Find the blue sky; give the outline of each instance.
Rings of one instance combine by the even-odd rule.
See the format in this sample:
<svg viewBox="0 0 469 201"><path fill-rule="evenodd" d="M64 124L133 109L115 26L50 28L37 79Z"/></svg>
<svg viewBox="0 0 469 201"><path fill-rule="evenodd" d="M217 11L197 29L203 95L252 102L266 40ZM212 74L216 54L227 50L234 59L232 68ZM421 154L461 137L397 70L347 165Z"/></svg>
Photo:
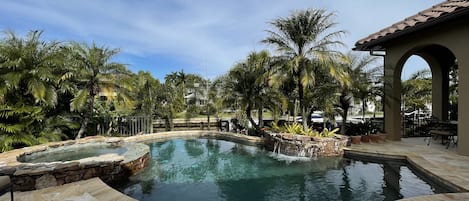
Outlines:
<svg viewBox="0 0 469 201"><path fill-rule="evenodd" d="M243 0L121 0L110 1L106 0L18 0L12 1L0 0L0 30L11 30L22 36L30 30L44 30L43 37L48 40L92 42L112 48L118 48L122 51L114 60L127 64L132 71L144 70L149 71L157 78L162 80L166 74L183 69L189 73L195 73L212 79L226 72L235 63L244 59L249 52L269 48L259 42L267 36L268 22L280 16L287 16L294 10L309 8L321 8L336 12L337 29L348 30L348 35L342 39L348 45L341 51L347 51L354 47L356 41L394 23L442 1L443 0L399 0L387 1L365 0ZM416 70L427 65L420 59L411 59L404 69L404 77Z"/></svg>

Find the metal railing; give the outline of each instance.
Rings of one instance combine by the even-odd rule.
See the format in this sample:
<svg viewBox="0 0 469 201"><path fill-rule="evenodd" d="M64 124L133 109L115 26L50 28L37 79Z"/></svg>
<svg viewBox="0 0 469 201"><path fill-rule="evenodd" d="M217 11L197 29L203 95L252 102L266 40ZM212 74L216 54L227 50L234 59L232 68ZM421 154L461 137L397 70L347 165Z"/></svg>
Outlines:
<svg viewBox="0 0 469 201"><path fill-rule="evenodd" d="M97 133L101 135L108 135L129 136L153 133L152 116L125 116L123 117L118 117L105 119L101 123L97 125Z"/></svg>

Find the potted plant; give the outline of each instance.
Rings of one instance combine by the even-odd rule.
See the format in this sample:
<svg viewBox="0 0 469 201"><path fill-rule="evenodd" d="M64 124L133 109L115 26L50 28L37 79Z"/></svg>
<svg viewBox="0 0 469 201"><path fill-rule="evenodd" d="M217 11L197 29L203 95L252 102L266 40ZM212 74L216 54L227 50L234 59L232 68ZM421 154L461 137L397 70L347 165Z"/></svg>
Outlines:
<svg viewBox="0 0 469 201"><path fill-rule="evenodd" d="M360 144L361 140L362 140L362 136L360 135L354 135L350 136L352 144Z"/></svg>
<svg viewBox="0 0 469 201"><path fill-rule="evenodd" d="M350 124L346 124L345 126L346 130L345 134L348 136L350 136L351 142L353 144L360 144L361 140L362 142L361 128L356 124L352 124L352 123Z"/></svg>

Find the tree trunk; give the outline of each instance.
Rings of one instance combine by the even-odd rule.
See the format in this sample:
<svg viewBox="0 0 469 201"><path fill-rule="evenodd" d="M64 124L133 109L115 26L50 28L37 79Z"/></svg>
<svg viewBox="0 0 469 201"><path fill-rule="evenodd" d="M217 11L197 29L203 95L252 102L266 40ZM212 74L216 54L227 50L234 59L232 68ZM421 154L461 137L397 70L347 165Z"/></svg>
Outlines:
<svg viewBox="0 0 469 201"><path fill-rule="evenodd" d="M112 131L113 121L111 117L111 122L110 120L108 131L106 132L106 136L111 136Z"/></svg>
<svg viewBox="0 0 469 201"><path fill-rule="evenodd" d="M76 140L81 138L85 132L88 124L89 122L89 117L85 117L78 133L75 139L76 139Z"/></svg>
<svg viewBox="0 0 469 201"><path fill-rule="evenodd" d="M85 116L82 124L78 133L76 137L76 139L81 139L86 130L87 126L90 121L90 117L91 118L93 114L94 104L94 96L92 93L90 96L88 108L87 112L84 114L87 116Z"/></svg>
<svg viewBox="0 0 469 201"><path fill-rule="evenodd" d="M259 127L258 126L253 119L251 115L251 106L249 105L246 109L246 115L251 124L255 127L256 130L259 130Z"/></svg>
<svg viewBox="0 0 469 201"><path fill-rule="evenodd" d="M313 106L307 113L307 117L310 117L306 119L307 125L312 125L312 122L311 117L314 111L314 110Z"/></svg>
<svg viewBox="0 0 469 201"><path fill-rule="evenodd" d="M364 122L365 118L365 110L366 104L364 98L362 101L362 119Z"/></svg>
<svg viewBox="0 0 469 201"><path fill-rule="evenodd" d="M344 108L343 109L343 117L342 115L343 121L341 127L341 134L345 135L346 133L346 122L348 114L348 107Z"/></svg>
<svg viewBox="0 0 469 201"><path fill-rule="evenodd" d="M262 107L258 109L258 122L259 128L263 128L264 127L263 116L263 110L262 108L264 107L260 106Z"/></svg>
<svg viewBox="0 0 469 201"><path fill-rule="evenodd" d="M297 87L298 85L299 99L300 104L302 119L303 129L306 130L308 129L306 118L307 120L306 113L306 109L304 99L304 93L303 84L302 86L300 78L298 75L298 82Z"/></svg>

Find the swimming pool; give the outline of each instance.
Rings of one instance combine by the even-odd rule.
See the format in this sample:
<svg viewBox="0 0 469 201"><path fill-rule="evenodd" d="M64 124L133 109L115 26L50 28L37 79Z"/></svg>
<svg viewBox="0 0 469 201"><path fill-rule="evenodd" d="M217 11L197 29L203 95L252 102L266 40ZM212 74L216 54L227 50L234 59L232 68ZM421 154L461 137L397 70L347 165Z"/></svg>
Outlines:
<svg viewBox="0 0 469 201"><path fill-rule="evenodd" d="M393 200L409 197L432 194L445 191L432 186L418 177L407 167L403 164L398 162L372 163L339 157L320 158L313 160L306 158L291 157L273 154L260 148L222 140L210 139L174 139L161 142L146 143L150 146L151 161L149 167L126 182L113 186L118 190L136 199L144 201L149 200Z"/></svg>

